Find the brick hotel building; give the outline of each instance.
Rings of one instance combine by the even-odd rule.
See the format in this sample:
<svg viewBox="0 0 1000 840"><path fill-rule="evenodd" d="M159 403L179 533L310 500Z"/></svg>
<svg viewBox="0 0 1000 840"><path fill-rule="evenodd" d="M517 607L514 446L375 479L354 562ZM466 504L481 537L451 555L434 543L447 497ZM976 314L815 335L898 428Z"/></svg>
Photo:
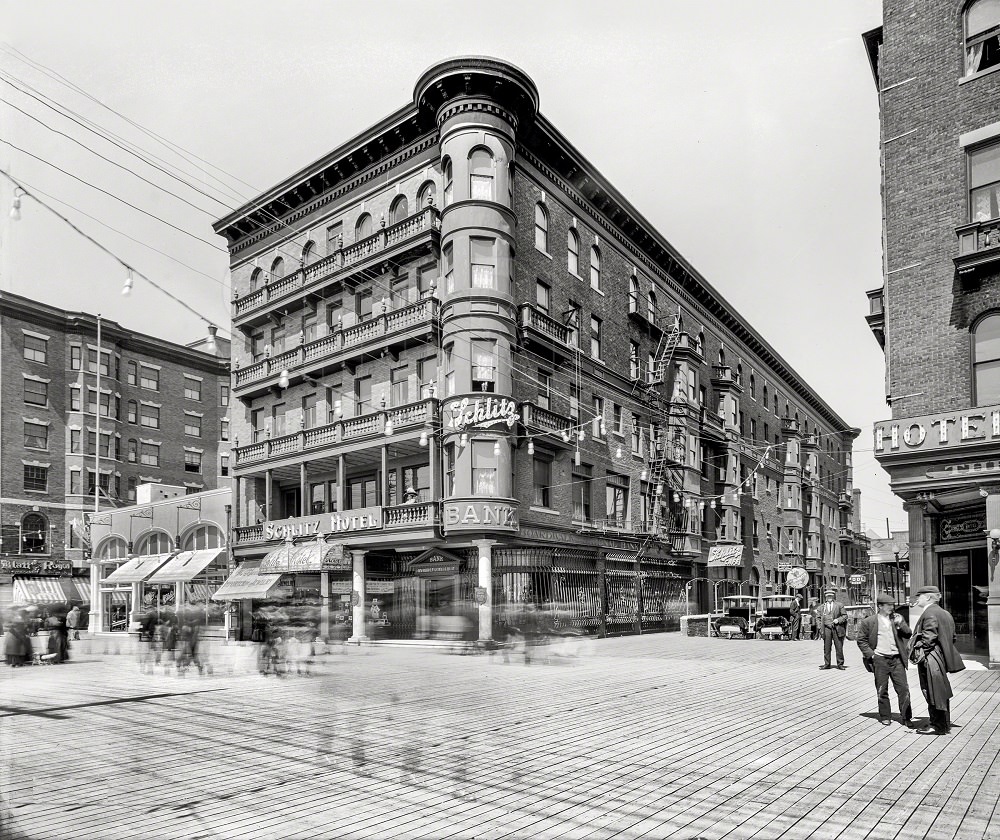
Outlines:
<svg viewBox="0 0 1000 840"><path fill-rule="evenodd" d="M892 416L874 425L876 457L891 476L891 486L908 512L910 585L938 584L956 623L960 651L988 653L992 667L1000 667L1000 578L995 574L1000 544L987 536L1000 527L1000 5L994 0L910 2L883 0L883 25L863 35L878 92L881 128L884 269L883 286L870 292L869 323L886 355L886 399Z"/></svg>
<svg viewBox="0 0 1000 840"><path fill-rule="evenodd" d="M228 342L218 338L217 356L205 352L200 341L189 347L126 329L112 320L102 319L100 349L97 345L98 318L91 314L71 312L7 292L0 294L0 604L68 600L92 601L96 626L122 625L129 608L125 595L100 599L98 582L134 548L105 541L95 545L96 570L92 578L86 519L94 514L96 451L100 435L99 508L104 512L136 501L136 486L149 482L174 484L193 492L229 482L228 406L229 400ZM101 375L98 399L97 372Z"/></svg>
<svg viewBox="0 0 1000 840"><path fill-rule="evenodd" d="M215 224L229 242L233 280L234 548L246 620L254 601L282 588L296 597L317 600L361 635L419 636L425 616L467 609L482 640L525 602L562 604L577 624L605 634L674 627L688 606L686 583L699 578L690 593L703 609L716 594L779 591L787 568L805 566L815 595L824 584L846 587L855 546L850 427L538 110L538 91L524 72L502 61L476 57L443 61L419 77L412 102Z"/></svg>

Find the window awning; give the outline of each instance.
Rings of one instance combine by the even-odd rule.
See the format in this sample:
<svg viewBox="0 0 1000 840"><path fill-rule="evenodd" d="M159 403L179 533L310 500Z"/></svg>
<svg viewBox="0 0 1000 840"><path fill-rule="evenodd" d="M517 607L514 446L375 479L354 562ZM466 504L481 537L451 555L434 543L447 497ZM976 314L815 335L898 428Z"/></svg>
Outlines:
<svg viewBox="0 0 1000 840"><path fill-rule="evenodd" d="M72 582L77 591L79 600L86 604L90 605L91 593L91 585L90 581L84 578L73 578Z"/></svg>
<svg viewBox="0 0 1000 840"><path fill-rule="evenodd" d="M165 583L190 581L200 574L214 561L227 550L219 547L215 548L180 552L161 567L149 578L148 583Z"/></svg>
<svg viewBox="0 0 1000 840"><path fill-rule="evenodd" d="M278 584L282 575L276 574L261 573L260 568L243 565L237 568L212 596L213 601L232 600L261 599L266 597Z"/></svg>
<svg viewBox="0 0 1000 840"><path fill-rule="evenodd" d="M157 570L171 557L173 553L163 553L165 554L136 556L132 558L105 578L103 583L113 584L122 583L136 583L146 580L151 574Z"/></svg>
<svg viewBox="0 0 1000 840"><path fill-rule="evenodd" d="M190 583L189 581L186 585L185 602L190 605L200 604L208 602L212 598L213 592L213 587L209 584L201 582Z"/></svg>
<svg viewBox="0 0 1000 840"><path fill-rule="evenodd" d="M76 592L68 593L72 585L67 577L65 587L60 577L29 577L25 578L15 578L13 584L13 603L63 603L75 599Z"/></svg>

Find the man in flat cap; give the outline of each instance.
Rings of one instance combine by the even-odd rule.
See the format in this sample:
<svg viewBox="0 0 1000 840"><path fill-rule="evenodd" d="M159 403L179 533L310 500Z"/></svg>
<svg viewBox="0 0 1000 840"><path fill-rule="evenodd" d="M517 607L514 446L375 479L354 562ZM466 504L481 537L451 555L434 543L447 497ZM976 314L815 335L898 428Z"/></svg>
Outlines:
<svg viewBox="0 0 1000 840"><path fill-rule="evenodd" d="M910 653L911 661L917 664L921 690L928 704L929 716L929 725L917 730L918 734L946 735L950 730L950 699L953 694L948 674L964 670L965 666L955 646L955 625L952 616L940 606L941 593L937 586L929 585L917 590L917 606L924 609L913 629Z"/></svg>
<svg viewBox="0 0 1000 840"><path fill-rule="evenodd" d="M857 633L857 643L863 655L865 668L873 673L877 690L879 722L883 725L891 725L891 708L888 685L891 679L897 697L901 719L908 728L911 724L912 712L906 674L908 655L907 639L913 634L900 614L894 613L895 599L887 594L879 594L876 599L876 614L867 617L860 622Z"/></svg>
<svg viewBox="0 0 1000 840"><path fill-rule="evenodd" d="M831 669L831 646L836 646L837 666L839 670L845 670L843 647L843 641L846 634L846 627L848 618L842 604L836 600L836 591L828 588L825 592L825 603L818 608L818 618L821 624L824 642L824 665L820 666L821 670Z"/></svg>

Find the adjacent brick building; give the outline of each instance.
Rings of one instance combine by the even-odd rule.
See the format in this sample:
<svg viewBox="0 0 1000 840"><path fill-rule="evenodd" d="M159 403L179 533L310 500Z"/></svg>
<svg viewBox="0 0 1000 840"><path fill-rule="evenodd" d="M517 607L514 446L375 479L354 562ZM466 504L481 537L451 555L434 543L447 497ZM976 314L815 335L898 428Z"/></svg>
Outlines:
<svg viewBox="0 0 1000 840"><path fill-rule="evenodd" d="M1000 226L1000 4L990 0L912 3L884 0L882 26L863 35L880 99L884 232L884 274L882 287L868 293L871 307L868 320L886 355L886 395L892 418L875 424L875 450L907 512L911 585L940 585L946 606L955 617L960 650L989 653L991 663L1000 667L1000 579L995 574L999 545L986 535L1000 526Z"/></svg>
<svg viewBox="0 0 1000 840"><path fill-rule="evenodd" d="M0 298L0 517L2 540L0 555L0 601L52 601L60 595L90 599L87 517L94 512L98 404L100 408L100 510L110 509L135 502L137 483L158 482L181 485L193 492L228 482L228 342L218 339L216 355L129 330L102 318L100 352L97 346L98 319L94 315L67 311L5 291ZM76 575L85 578L66 586L56 580ZM101 378L98 400L97 377L99 363Z"/></svg>
<svg viewBox="0 0 1000 840"><path fill-rule="evenodd" d="M363 619L385 635L423 635L438 614L468 610L484 639L530 603L559 603L578 625L609 633L676 626L693 579L702 608L713 595L778 590L791 566L807 567L812 589L848 583L841 546L853 542L851 444L857 434L538 111L538 91L523 71L498 60L465 57L440 63L418 79L413 102L215 224L229 240L233 278L234 474L235 551L245 570L261 574L260 597L281 579L364 634Z"/></svg>

